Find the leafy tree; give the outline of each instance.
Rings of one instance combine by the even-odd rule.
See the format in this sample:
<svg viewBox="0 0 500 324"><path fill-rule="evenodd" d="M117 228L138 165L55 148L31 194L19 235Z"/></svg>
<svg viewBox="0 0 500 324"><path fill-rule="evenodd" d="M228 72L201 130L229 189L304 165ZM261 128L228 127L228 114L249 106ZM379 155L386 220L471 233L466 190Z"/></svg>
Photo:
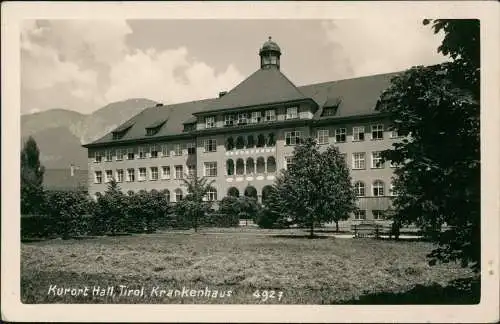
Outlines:
<svg viewBox="0 0 500 324"><path fill-rule="evenodd" d="M290 218L292 222L301 226L306 226L310 229L309 237L314 237L314 227L324 222L337 221L348 218L348 214L356 209L355 205L356 197L351 183L351 179L346 165L337 148L331 147L321 153L319 147L313 138L308 138L294 149L293 164L279 175L270 194L271 203L269 205L275 212L285 218Z"/></svg>
<svg viewBox="0 0 500 324"><path fill-rule="evenodd" d="M400 166L395 171L394 189L397 196L393 199L394 221L399 225L414 223L421 227L425 234L439 243L439 247L429 255L431 265L439 260L445 262L460 260L463 266L469 266L479 271L480 261L480 181L479 58L479 22L475 20L434 20L433 25L435 32L444 31L445 37L438 51L451 57L451 62L429 67L415 67L410 69L393 79L390 87L382 94L377 110L389 113L394 128L401 135L405 136L402 141L393 144L393 148L383 153L383 157ZM450 226L446 231L442 231L442 224Z"/></svg>
<svg viewBox="0 0 500 324"><path fill-rule="evenodd" d="M99 228L97 232L111 233L113 235L119 232L126 232L128 229L127 217L128 203L128 199L122 192L117 182L113 178L109 183L106 190L103 195L98 195L96 206L94 212L94 216L96 219L96 226Z"/></svg>
<svg viewBox="0 0 500 324"><path fill-rule="evenodd" d="M53 230L56 234L60 234L64 240L76 235L84 235L88 229L85 225L84 218L88 212L91 204L88 195L80 191L71 192L57 191L48 191L46 194L46 198L45 211L52 220Z"/></svg>
<svg viewBox="0 0 500 324"><path fill-rule="evenodd" d="M23 146L21 153L21 213L24 214L40 212L43 202L44 197L43 182L44 168L40 162L40 153L36 141L30 136Z"/></svg>
<svg viewBox="0 0 500 324"><path fill-rule="evenodd" d="M223 198L220 204L220 212L227 215L236 215L240 219L252 219L257 220L257 217L261 208L261 206L255 198L246 196L242 196L236 197L230 196Z"/></svg>
<svg viewBox="0 0 500 324"><path fill-rule="evenodd" d="M204 177L199 177L195 175L190 175L183 179L183 184L187 189L188 194L186 196L182 201L177 203L176 208L177 213L187 218L197 233L200 222L200 218L202 217L211 210L212 202L207 200L206 199L207 192L210 190L215 180L210 181Z"/></svg>

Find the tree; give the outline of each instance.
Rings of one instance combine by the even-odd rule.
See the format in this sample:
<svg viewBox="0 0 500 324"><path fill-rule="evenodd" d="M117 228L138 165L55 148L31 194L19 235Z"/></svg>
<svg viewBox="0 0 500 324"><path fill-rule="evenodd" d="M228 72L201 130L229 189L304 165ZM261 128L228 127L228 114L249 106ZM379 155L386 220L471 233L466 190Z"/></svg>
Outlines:
<svg viewBox="0 0 500 324"><path fill-rule="evenodd" d="M183 200L177 203L176 208L177 213L186 217L187 217L195 231L197 233L201 217L211 210L212 202L206 199L207 192L212 188L212 184L216 181L212 180L210 182L207 178L194 175L190 175L183 179L183 185L186 186L188 194L186 196Z"/></svg>
<svg viewBox="0 0 500 324"><path fill-rule="evenodd" d="M255 198L247 196L243 196L235 197L229 196L223 198L220 204L220 212L227 215L236 215L240 219L250 219L257 220L257 216L261 208L260 204L258 202Z"/></svg>
<svg viewBox="0 0 500 324"><path fill-rule="evenodd" d="M452 61L431 67L413 67L391 80L391 86L382 94L377 109L389 114L394 130L404 137L401 142L393 144L392 149L385 151L383 157L399 166L395 172L394 190L397 194L393 201L394 221L400 224L414 223L421 227L425 234L440 244L429 256L431 265L438 261L447 262L458 259L463 266L470 266L477 271L480 265L480 144L479 132L480 128L479 111L479 22L475 20L436 20L433 24L435 32L444 31L445 37L438 50L445 55L450 55ZM442 224L450 226L446 231L442 231Z"/></svg>
<svg viewBox="0 0 500 324"><path fill-rule="evenodd" d="M43 204L44 195L43 184L44 167L40 164L40 153L36 141L30 136L23 146L20 159L21 161L21 213L26 214L40 212Z"/></svg>
<svg viewBox="0 0 500 324"><path fill-rule="evenodd" d="M324 222L337 221L348 218L348 214L356 209L355 204L356 198L345 162L337 148L331 147L321 153L318 145L313 138L309 138L295 148L293 158L293 164L279 175L270 194L269 208L284 218L290 218L293 223L309 227L309 238L314 237L314 227Z"/></svg>
<svg viewBox="0 0 500 324"><path fill-rule="evenodd" d="M113 178L109 183L104 194L97 197L97 202L94 211L94 216L96 220L97 232L108 232L113 235L119 232L125 232L129 230L129 225L127 221L128 202L127 198L122 192L117 182Z"/></svg>

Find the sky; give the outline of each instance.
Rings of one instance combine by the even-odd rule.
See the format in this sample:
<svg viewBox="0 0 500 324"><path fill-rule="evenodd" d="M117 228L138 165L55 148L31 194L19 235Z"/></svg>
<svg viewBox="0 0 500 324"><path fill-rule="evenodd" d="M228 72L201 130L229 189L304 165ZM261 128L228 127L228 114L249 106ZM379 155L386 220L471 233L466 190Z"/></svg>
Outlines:
<svg viewBox="0 0 500 324"><path fill-rule="evenodd" d="M133 98L147 98L167 104L216 97L220 91L230 90L259 68L258 50L269 36L282 48L281 70L296 86L369 75L399 71L418 65L431 65L448 60L436 51L443 38L442 34L434 34L430 26L423 26L421 20L391 18L387 19L331 20L222 20L218 19L204 20L144 20L23 20L21 32L21 113L25 114L60 108L88 114L110 103Z"/></svg>

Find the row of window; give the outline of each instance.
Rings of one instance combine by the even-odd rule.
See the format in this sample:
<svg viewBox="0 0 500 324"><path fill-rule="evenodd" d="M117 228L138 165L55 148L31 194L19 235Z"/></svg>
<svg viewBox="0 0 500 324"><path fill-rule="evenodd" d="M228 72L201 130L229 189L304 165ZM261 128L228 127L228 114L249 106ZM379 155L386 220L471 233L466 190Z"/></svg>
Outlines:
<svg viewBox="0 0 500 324"><path fill-rule="evenodd" d="M177 202L181 201L184 197L182 189L178 188L174 190L174 196L172 197L170 191L167 189L162 190L162 192L165 196L165 197L168 202L172 202L171 197L172 198L174 198L173 202ZM217 201L217 191L215 188L211 187L207 192L204 198L209 201ZM96 191L95 195L97 196L101 195L101 193Z"/></svg>
<svg viewBox="0 0 500 324"><path fill-rule="evenodd" d="M352 153L352 170L366 169L366 152L354 152L356 153ZM371 168L374 169L380 169L384 168L384 163L381 155L381 151L373 151L375 152L371 152ZM396 167L391 161L390 163L390 167Z"/></svg>
<svg viewBox="0 0 500 324"><path fill-rule="evenodd" d="M148 174L148 169L144 167L138 168L137 171L133 168L123 169L117 169L113 174L113 170L105 170L104 172L99 170L94 172L94 182L98 184L105 182L109 182L113 179L118 182L132 182L136 181L136 174L137 176L137 181L144 181L148 180L155 181L160 179L165 180L171 179L171 170L170 166L166 166L158 167L154 166L149 168L149 177ZM217 177L217 162L204 162L204 177ZM184 165L174 165L174 179L184 179ZM196 176L196 165L187 165L187 176Z"/></svg>
<svg viewBox="0 0 500 324"><path fill-rule="evenodd" d="M244 112L236 114L228 114L224 116L224 126L226 127L238 125L255 124L266 122L271 122L276 121L276 112L273 108L268 110L262 111ZM288 107L286 111L285 119L295 119L299 117L298 111L298 107ZM205 118L205 128L216 128L216 116L209 116Z"/></svg>
<svg viewBox="0 0 500 324"><path fill-rule="evenodd" d="M356 210L354 213L354 219L357 220L366 220L366 210ZM372 210L373 219L376 220L381 220L385 219L383 210Z"/></svg>
<svg viewBox="0 0 500 324"><path fill-rule="evenodd" d="M375 180L372 184L372 196L377 197L385 196L386 195L385 190L385 185L383 181L379 180ZM354 184L354 188L355 192L358 197L364 197L368 196L366 191L366 187L364 182L360 181L356 181ZM393 188L393 184L391 183L390 185L388 194L393 197L394 193Z"/></svg>

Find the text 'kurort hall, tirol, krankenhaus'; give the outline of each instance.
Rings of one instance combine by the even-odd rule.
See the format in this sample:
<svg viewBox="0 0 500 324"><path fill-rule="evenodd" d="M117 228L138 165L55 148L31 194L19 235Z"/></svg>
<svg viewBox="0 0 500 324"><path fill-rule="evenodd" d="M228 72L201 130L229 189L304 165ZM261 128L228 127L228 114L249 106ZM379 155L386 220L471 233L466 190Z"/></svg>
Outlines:
<svg viewBox="0 0 500 324"><path fill-rule="evenodd" d="M89 194L94 195L105 192L108 181L114 178L124 192L156 189L165 193L170 202L180 201L186 193L181 179L187 175L197 174L215 180L205 199L215 201L229 195L235 196L244 195L255 197L264 204L268 193L279 171L293 164L293 149L303 138L313 136L324 148L329 144L335 144L343 155L351 173L358 199L359 210L352 215L353 219L380 219L389 205L392 186L391 181L394 166L382 161L381 151L390 148L393 142L399 140L398 134L389 130L389 119L374 109L381 93L390 86L390 81L397 73L385 74L307 85L298 87L284 75L280 69L281 48L270 37L259 50L260 68L230 91L223 91L215 98L170 105L158 105L146 109L101 138L84 146L88 148L89 168Z"/></svg>

